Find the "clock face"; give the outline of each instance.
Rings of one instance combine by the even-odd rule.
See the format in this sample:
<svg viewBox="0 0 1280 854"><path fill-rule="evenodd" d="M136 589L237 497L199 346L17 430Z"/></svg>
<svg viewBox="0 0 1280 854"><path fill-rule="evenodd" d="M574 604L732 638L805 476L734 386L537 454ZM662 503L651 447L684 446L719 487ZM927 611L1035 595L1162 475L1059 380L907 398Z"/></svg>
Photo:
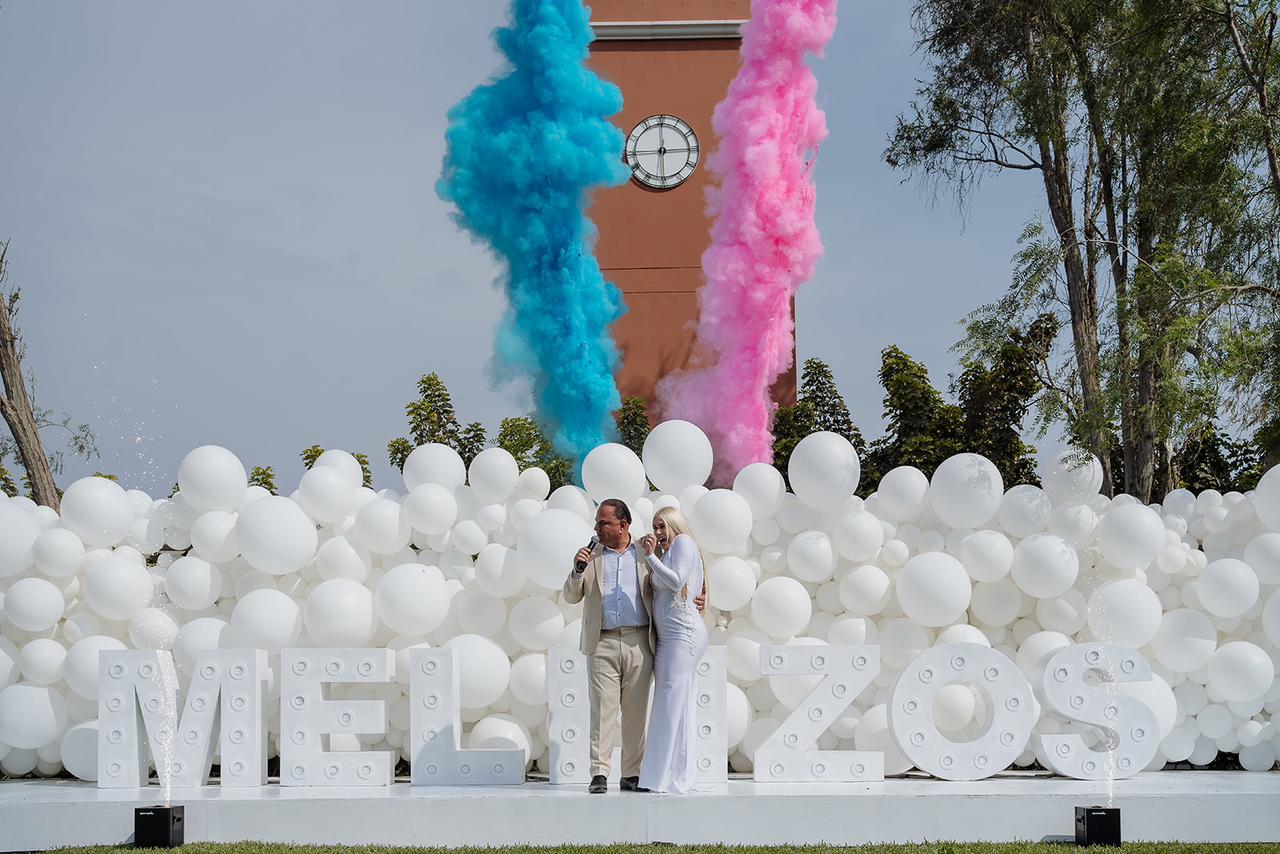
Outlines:
<svg viewBox="0 0 1280 854"><path fill-rule="evenodd" d="M633 171L633 178L644 186L656 189L671 189L683 183L695 170L699 160L699 147L696 135L690 126L679 118L668 115L656 115L645 119L634 128L627 139L625 153L626 161Z"/></svg>

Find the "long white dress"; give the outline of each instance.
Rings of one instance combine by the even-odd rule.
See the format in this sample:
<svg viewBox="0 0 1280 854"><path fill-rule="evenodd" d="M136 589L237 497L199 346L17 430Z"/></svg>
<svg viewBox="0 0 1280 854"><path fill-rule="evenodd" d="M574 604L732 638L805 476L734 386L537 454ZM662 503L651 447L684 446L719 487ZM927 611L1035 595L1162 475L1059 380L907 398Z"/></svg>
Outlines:
<svg viewBox="0 0 1280 854"><path fill-rule="evenodd" d="M703 567L698 547L690 536L678 535L663 558L651 554L647 560L652 571L653 593L653 615L657 631L657 647L654 664L655 683L639 785L652 791L684 793L692 789L696 781L696 688L697 666L707 648L708 632L693 600L703 587ZM687 598L679 592L687 587Z"/></svg>

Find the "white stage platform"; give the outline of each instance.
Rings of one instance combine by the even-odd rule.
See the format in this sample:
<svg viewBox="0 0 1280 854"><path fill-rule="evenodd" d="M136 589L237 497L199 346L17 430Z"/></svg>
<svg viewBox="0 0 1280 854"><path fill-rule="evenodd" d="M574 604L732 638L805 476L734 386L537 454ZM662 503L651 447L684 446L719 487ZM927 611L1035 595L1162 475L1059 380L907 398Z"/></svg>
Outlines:
<svg viewBox="0 0 1280 854"><path fill-rule="evenodd" d="M612 787L608 795L589 795L582 786L564 787L535 782L512 788L413 788L402 782L387 788L287 789L274 784L259 790L222 789L218 786L172 791L170 803L185 805L186 841L232 842L246 840L304 843L434 846L535 845L609 843L772 844L1039 840L1048 834L1071 835L1074 807L1108 803L1107 785L1009 773L973 784L908 778L870 785L761 784L739 779L685 796L621 793ZM1280 773L1165 771L1115 783L1114 805L1121 808L1125 841L1280 841ZM86 782L24 780L0 782L0 851L131 842L134 806L164 803L164 790L101 790Z"/></svg>

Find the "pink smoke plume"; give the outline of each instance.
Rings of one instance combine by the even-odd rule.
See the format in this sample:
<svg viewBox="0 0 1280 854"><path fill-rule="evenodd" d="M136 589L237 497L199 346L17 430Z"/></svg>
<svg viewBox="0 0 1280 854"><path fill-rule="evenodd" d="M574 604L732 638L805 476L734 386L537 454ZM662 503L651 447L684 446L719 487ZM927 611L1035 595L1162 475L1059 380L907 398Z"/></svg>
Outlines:
<svg viewBox="0 0 1280 854"><path fill-rule="evenodd" d="M704 429L716 447L717 479L722 480L749 463L772 461L770 387L792 363L794 334L790 303L799 285L810 278L823 249L814 220L815 191L809 171L817 146L828 135L824 115L815 102L817 83L806 63L806 54L820 55L835 30L837 0L753 0L751 20L744 25L740 68L724 100L715 109L712 122L720 144L707 163L720 185L708 191L712 244L701 258L705 282L699 292L699 311L693 367L662 379L656 392L663 417L688 419Z"/></svg>

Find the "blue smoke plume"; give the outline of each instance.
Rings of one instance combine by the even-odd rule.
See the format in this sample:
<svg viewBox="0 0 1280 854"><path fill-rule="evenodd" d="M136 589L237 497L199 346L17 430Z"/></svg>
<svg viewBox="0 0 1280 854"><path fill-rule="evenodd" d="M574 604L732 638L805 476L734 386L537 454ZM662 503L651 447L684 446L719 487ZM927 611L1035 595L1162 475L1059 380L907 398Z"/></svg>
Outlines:
<svg viewBox="0 0 1280 854"><path fill-rule="evenodd" d="M505 267L501 281L510 303L497 331L492 372L498 382L525 376L532 381L536 416L559 451L576 462L616 432L611 414L621 405L614 374L620 356L608 328L625 310L619 291L604 279L591 247L597 232L585 213L588 192L594 188L624 183L629 174L622 161L623 135L605 119L622 109L621 91L586 68L587 46L591 40L588 13L579 0L513 0L508 25L495 31L497 45L508 62L495 79L476 88L450 111L443 174L436 187L441 198L456 205L455 221L496 254Z"/></svg>

